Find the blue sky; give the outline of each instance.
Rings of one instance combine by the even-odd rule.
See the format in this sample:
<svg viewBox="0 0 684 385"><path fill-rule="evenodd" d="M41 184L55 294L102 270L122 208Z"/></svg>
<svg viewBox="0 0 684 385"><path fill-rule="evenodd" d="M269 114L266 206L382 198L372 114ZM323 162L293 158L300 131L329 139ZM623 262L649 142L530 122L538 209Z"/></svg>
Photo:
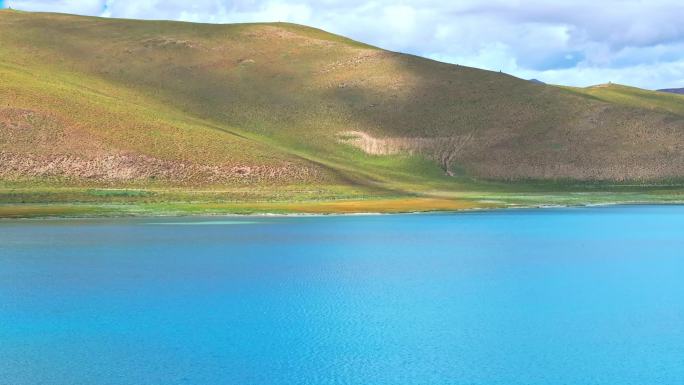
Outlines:
<svg viewBox="0 0 684 385"><path fill-rule="evenodd" d="M684 86L684 0L485 0L413 0L397 1L375 0L146 0L5 0L5 4L18 9L38 11L52 11L123 18L164 19L216 23L267 21L288 21L314 26L388 49L410 53L442 61L506 72L524 78L537 78L550 83L584 86L612 81L652 89Z"/></svg>

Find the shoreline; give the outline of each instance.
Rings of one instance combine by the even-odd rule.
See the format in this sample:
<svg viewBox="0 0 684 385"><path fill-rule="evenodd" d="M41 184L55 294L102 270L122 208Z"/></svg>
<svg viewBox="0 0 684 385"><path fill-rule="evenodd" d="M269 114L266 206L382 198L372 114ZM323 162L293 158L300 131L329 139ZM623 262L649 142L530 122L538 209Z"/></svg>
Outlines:
<svg viewBox="0 0 684 385"><path fill-rule="evenodd" d="M405 215L436 214L461 214L489 212L501 212L517 210L546 210L579 208L606 208L622 206L684 206L684 200L681 201L621 201L594 203L589 202L573 204L550 204L506 205L483 207L472 207L456 209L444 209L389 211L346 212L342 211L316 212L233 212L181 212L147 211L143 212L135 211L116 210L107 212L95 210L106 207L111 208L112 205L87 205L93 212L83 212L83 216L75 213L69 214L52 214L39 210L57 206L84 206L77 204L22 204L10 206L28 206L32 209L37 209L30 215L17 215L9 216L4 214L2 210L4 204L0 204L0 223L18 220L66 220L142 218L190 218L213 217L263 218L312 217L327 217ZM130 205L120 205L125 207Z"/></svg>

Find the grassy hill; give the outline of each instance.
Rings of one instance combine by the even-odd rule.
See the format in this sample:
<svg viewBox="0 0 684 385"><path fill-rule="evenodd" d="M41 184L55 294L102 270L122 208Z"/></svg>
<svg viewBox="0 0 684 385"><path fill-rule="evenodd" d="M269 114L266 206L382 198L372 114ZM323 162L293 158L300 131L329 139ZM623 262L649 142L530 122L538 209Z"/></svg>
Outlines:
<svg viewBox="0 0 684 385"><path fill-rule="evenodd" d="M673 88L669 89L660 89L656 91L662 92L678 94L684 94L684 88Z"/></svg>
<svg viewBox="0 0 684 385"><path fill-rule="evenodd" d="M0 202L147 202L154 205L173 202L284 202L329 199L384 199L413 196L466 199L469 203L489 201L482 192L514 194L521 192L576 191L608 185L672 186L684 177L684 96L613 86L578 89L537 84L504 74L442 63L414 56L390 52L308 27L284 23L215 25L160 21L137 21L2 10L0 14L0 186Z"/></svg>

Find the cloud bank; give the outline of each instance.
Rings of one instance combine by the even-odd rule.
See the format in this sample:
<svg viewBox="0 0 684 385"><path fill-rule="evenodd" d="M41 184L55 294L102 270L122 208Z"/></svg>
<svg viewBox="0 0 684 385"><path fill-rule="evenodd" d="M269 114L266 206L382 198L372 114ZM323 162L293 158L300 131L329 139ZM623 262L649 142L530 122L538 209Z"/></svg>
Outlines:
<svg viewBox="0 0 684 385"><path fill-rule="evenodd" d="M549 83L585 86L609 81L653 89L660 88L684 87L684 24L681 20L684 13L684 3L680 0L553 0L498 0L476 1L411 0L401 1L373 0L192 0L5 0L5 6L32 11L49 11L124 18L161 19L214 23L285 21L306 24L391 50L409 53L447 62L506 72L522 78L536 78Z"/></svg>

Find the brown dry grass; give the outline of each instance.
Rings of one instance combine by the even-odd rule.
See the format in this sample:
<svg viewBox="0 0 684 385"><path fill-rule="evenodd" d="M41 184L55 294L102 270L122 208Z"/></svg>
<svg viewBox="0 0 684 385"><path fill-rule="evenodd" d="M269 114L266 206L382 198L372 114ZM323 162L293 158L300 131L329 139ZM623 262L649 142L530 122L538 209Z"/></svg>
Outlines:
<svg viewBox="0 0 684 385"><path fill-rule="evenodd" d="M408 198L404 199L363 200L319 202L293 203L258 206L255 206L266 210L270 209L282 209L289 212L310 213L388 213L411 212L442 211L453 211L480 208L494 207L494 205L474 201L450 199Z"/></svg>

